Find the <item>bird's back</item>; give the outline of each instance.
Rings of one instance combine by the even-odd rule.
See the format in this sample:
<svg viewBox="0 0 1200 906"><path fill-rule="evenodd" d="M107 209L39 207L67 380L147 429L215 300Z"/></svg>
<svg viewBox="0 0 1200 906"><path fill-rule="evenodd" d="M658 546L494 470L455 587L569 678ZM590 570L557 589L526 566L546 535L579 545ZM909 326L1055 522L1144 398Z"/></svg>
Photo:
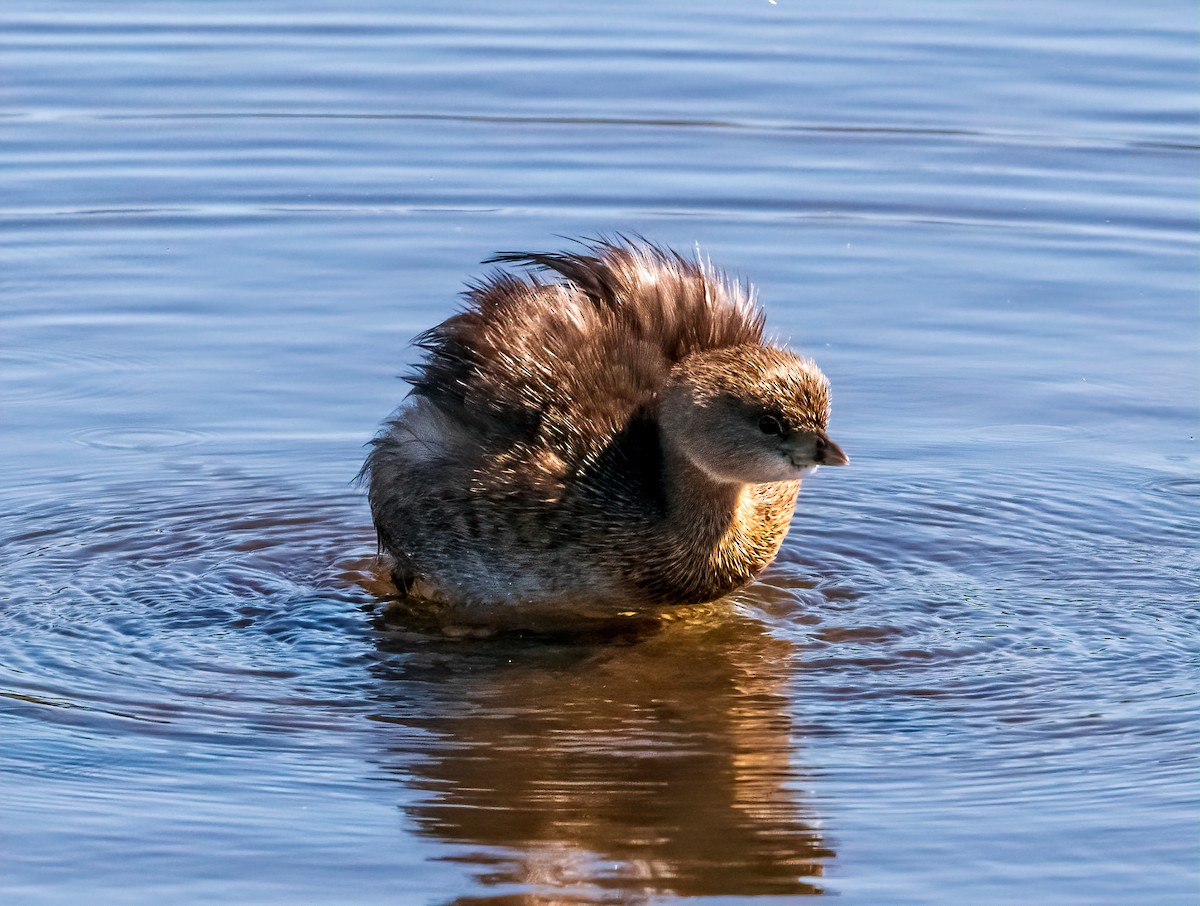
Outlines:
<svg viewBox="0 0 1200 906"><path fill-rule="evenodd" d="M500 458L528 479L566 481L594 460L637 419L644 416L674 364L695 351L761 341L764 318L745 287L730 284L708 266L646 244L600 243L577 254L503 254L492 260L526 267L524 276L501 272L469 289L465 309L417 339L427 356L412 379L414 396L429 401L448 421L465 427L485 462ZM560 279L545 281L545 272Z"/></svg>

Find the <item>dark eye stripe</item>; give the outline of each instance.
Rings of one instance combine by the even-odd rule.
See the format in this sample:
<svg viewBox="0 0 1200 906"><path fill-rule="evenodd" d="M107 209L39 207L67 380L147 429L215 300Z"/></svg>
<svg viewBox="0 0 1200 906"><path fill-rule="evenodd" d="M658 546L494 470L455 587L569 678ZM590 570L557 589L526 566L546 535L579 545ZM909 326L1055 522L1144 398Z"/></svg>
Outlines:
<svg viewBox="0 0 1200 906"><path fill-rule="evenodd" d="M764 415L759 419L758 426L763 433L769 435L778 435L782 434L782 427L778 419L772 416Z"/></svg>

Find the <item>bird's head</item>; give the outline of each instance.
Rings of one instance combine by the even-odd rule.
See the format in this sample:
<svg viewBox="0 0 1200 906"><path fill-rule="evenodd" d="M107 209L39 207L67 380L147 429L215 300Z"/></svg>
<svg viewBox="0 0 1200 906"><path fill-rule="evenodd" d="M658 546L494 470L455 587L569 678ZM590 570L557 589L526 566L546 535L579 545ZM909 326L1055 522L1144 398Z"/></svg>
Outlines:
<svg viewBox="0 0 1200 906"><path fill-rule="evenodd" d="M820 465L846 465L849 457L826 434L829 411L829 383L819 368L810 360L778 347L748 344L694 353L677 364L660 396L659 417L665 443L714 480L724 483L758 483L797 480Z"/></svg>

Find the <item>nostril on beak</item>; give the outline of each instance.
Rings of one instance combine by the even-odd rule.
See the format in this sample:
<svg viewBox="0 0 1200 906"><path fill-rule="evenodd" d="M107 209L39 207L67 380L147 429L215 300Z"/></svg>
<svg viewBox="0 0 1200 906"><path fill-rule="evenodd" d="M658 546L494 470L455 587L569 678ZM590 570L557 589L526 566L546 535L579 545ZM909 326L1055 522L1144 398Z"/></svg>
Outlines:
<svg viewBox="0 0 1200 906"><path fill-rule="evenodd" d="M819 463L827 465L846 465L849 461L847 456L835 442L822 435L817 438L814 459Z"/></svg>

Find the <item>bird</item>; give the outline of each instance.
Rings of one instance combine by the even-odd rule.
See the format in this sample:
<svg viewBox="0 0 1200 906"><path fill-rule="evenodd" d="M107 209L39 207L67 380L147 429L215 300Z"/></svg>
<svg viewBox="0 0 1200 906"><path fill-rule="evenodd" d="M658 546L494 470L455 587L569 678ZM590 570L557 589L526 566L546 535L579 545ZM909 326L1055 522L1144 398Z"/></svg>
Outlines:
<svg viewBox="0 0 1200 906"><path fill-rule="evenodd" d="M712 602L748 584L775 558L789 529L802 479L821 465L846 466L849 457L828 435L830 384L814 361L764 337L765 314L750 283L733 280L697 253L694 260L643 238L581 239L566 252L502 252L483 262L498 267L467 285L461 310L413 340L424 357L408 377L412 391L374 438L362 472L381 554L402 597L487 616L533 612L599 615L642 612Z"/></svg>

